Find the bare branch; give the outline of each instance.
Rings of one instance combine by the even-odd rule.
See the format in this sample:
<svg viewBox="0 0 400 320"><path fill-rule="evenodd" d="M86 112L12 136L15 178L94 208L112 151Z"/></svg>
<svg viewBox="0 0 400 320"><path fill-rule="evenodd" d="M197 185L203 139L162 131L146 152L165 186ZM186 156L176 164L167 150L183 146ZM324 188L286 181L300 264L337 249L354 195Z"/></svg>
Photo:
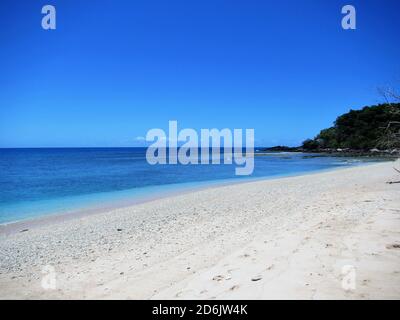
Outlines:
<svg viewBox="0 0 400 320"><path fill-rule="evenodd" d="M386 103L400 102L400 93L393 88L393 87L386 86L384 87L378 87L377 90L379 95L383 97Z"/></svg>

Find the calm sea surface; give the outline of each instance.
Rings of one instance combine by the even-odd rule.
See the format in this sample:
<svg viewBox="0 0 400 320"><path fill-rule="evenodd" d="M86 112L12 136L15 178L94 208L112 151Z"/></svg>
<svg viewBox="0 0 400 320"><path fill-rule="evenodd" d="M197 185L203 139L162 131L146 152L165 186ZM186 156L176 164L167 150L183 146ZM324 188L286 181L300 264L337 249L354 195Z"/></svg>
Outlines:
<svg viewBox="0 0 400 320"><path fill-rule="evenodd" d="M338 167L364 164L364 160L350 158L320 157L299 153L276 153L255 157L255 167L253 175L249 177L235 176L235 165L148 165L145 156L146 148L58 148L44 149L0 149L0 223L25 219L43 215L61 213L104 205L113 205L122 201L155 197L167 192L183 191L191 188L247 179L291 175L330 169Z"/></svg>

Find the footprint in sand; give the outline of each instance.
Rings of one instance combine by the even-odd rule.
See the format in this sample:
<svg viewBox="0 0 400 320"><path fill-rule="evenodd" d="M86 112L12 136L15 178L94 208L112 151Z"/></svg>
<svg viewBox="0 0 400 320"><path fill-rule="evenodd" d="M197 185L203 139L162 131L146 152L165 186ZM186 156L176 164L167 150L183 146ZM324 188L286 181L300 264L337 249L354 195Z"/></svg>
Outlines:
<svg viewBox="0 0 400 320"><path fill-rule="evenodd" d="M272 265L267 266L266 270L268 271L274 268L274 264L270 264Z"/></svg>
<svg viewBox="0 0 400 320"><path fill-rule="evenodd" d="M386 248L389 249L400 249L400 244L398 243L394 243L396 244L390 244L386 245Z"/></svg>
<svg viewBox="0 0 400 320"><path fill-rule="evenodd" d="M177 298L179 298L181 296L182 292L181 290L180 292L176 293L175 296Z"/></svg>
<svg viewBox="0 0 400 320"><path fill-rule="evenodd" d="M367 285L370 281L369 279L364 279L362 282L363 285Z"/></svg>
<svg viewBox="0 0 400 320"><path fill-rule="evenodd" d="M216 276L215 276L211 279L214 281L220 282L220 281L224 280L225 277L222 275L218 275Z"/></svg>

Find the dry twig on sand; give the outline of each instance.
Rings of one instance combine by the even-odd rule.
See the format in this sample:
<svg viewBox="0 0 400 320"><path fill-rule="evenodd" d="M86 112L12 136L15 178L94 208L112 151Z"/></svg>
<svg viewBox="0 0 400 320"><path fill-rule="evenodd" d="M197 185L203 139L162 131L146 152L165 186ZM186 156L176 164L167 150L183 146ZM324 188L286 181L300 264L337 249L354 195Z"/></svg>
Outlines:
<svg viewBox="0 0 400 320"><path fill-rule="evenodd" d="M391 184L400 183L400 181L389 181L386 183ZM400 170L394 167L393 168L396 172L400 173Z"/></svg>

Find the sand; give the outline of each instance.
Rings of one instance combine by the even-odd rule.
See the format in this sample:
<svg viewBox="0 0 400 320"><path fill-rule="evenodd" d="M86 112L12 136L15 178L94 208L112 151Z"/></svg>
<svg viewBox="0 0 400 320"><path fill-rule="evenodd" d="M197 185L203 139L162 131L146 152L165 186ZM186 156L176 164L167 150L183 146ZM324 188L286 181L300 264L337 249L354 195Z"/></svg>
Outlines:
<svg viewBox="0 0 400 320"><path fill-rule="evenodd" d="M386 162L365 166L341 169L322 173L229 185L200 190L100 213L66 219L52 219L42 223L29 223L0 226L0 298L5 299L281 299L400 299L400 184L386 184L387 181L400 180L400 175L393 170L393 166L400 167L400 163Z"/></svg>

